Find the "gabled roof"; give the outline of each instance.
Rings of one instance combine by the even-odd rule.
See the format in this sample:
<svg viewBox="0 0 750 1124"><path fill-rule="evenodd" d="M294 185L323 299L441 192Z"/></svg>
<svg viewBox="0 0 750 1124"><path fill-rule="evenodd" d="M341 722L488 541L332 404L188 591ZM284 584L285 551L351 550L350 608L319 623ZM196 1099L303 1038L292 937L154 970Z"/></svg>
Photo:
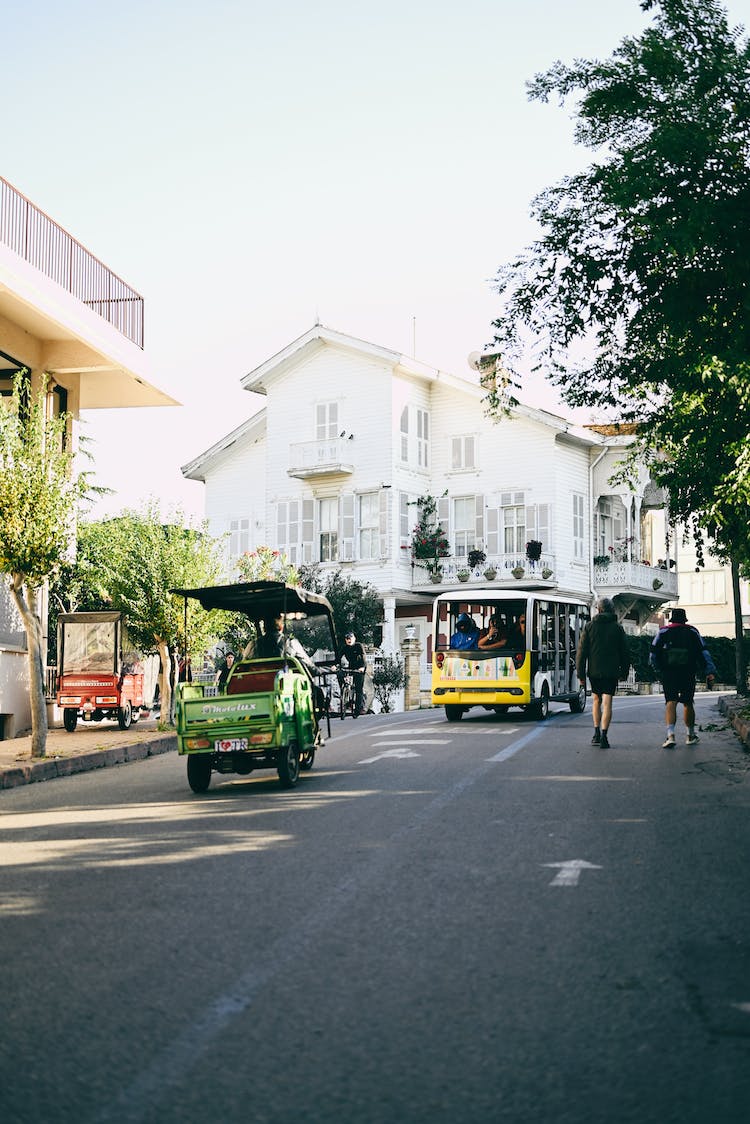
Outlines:
<svg viewBox="0 0 750 1124"><path fill-rule="evenodd" d="M436 377L437 371L392 349L367 342L317 323L305 333L243 377L241 381L244 389L265 395L270 382L327 346L349 351L383 361L394 368L401 367L405 372L424 378Z"/></svg>
<svg viewBox="0 0 750 1124"><path fill-rule="evenodd" d="M181 467L181 471L185 478L199 480L205 482L205 470L214 461L238 442L253 436L253 431L257 429L257 435L260 436L265 427L266 417L266 411L264 407L191 461Z"/></svg>

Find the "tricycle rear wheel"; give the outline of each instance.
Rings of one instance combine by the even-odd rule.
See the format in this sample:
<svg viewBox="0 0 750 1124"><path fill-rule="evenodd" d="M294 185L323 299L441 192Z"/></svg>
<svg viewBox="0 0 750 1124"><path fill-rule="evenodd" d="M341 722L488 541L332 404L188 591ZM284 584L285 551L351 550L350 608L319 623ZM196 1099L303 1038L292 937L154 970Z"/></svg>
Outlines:
<svg viewBox="0 0 750 1124"><path fill-rule="evenodd" d="M120 730L126 730L131 726L132 720L132 707L130 701L127 699L119 709L118 714L118 722Z"/></svg>
<svg viewBox="0 0 750 1124"><path fill-rule="evenodd" d="M277 766L279 779L283 788L292 788L298 783L300 772L300 760L298 743L293 740L279 751Z"/></svg>
<svg viewBox="0 0 750 1124"><path fill-rule="evenodd" d="M299 761L301 769L310 770L313 766L315 755L315 751L314 747L310 747L300 754Z"/></svg>
<svg viewBox="0 0 750 1124"><path fill-rule="evenodd" d="M193 792L200 794L206 792L210 783L212 769L210 756L206 754L199 755L190 755L187 759L187 772L188 782Z"/></svg>
<svg viewBox="0 0 750 1124"><path fill-rule="evenodd" d="M65 730L71 733L75 731L77 723L77 710L73 708L65 708L63 712L63 722Z"/></svg>

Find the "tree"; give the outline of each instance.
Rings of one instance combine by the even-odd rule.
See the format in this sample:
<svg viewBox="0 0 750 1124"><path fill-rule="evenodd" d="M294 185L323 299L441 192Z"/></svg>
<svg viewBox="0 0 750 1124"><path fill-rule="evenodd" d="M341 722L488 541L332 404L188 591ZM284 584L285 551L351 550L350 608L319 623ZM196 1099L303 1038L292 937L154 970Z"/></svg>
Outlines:
<svg viewBox="0 0 750 1124"><path fill-rule="evenodd" d="M332 606L334 625L340 644L347 631L354 631L361 643L374 644L383 619L383 603L378 591L371 585L360 582L337 569L329 573L324 580L317 565L301 566L300 584L312 592L321 593L327 597ZM305 636L304 643L309 647L317 644L320 638L316 632Z"/></svg>
<svg viewBox="0 0 750 1124"><path fill-rule="evenodd" d="M197 529L188 525L182 512L177 510L164 520L157 504L152 501L140 512L130 510L101 524L97 536L100 543L106 538L106 552L98 559L104 587L113 607L124 612L130 638L144 653L158 652L162 665L161 712L164 719L171 714L171 689L169 673L174 647L183 652L202 652L213 645L224 624L223 615L206 612L189 599L186 603L168 591L174 588L193 588L217 583L221 574L220 543L208 536L205 524Z"/></svg>
<svg viewBox="0 0 750 1124"><path fill-rule="evenodd" d="M11 397L0 404L0 572L9 575L11 593L24 625L28 647L28 669L32 727L31 754L37 757L45 756L47 731L43 633L38 593L69 551L77 506L87 487L85 474L75 475L73 471L73 453L67 438L68 415L47 416L46 376L34 392L30 391L27 371L15 376Z"/></svg>
<svg viewBox="0 0 750 1124"><path fill-rule="evenodd" d="M653 13L653 24L638 37L625 39L608 60L558 63L530 83L530 97L545 101L555 92L563 102L576 94L576 139L598 153L588 169L543 192L532 205L543 235L497 276L505 307L495 326L495 349L515 368L531 338L539 348L539 363L570 405L616 408L621 420L639 422L637 451L647 454L658 479L669 486L671 509L714 529L727 547L737 527L747 523L750 471L748 364L750 360L750 139L750 50L742 29L729 29L724 8L715 0L642 0L641 9ZM485 399L492 413L503 407L492 384ZM711 432L701 441L699 420L709 417ZM733 569L747 555L745 531Z"/></svg>

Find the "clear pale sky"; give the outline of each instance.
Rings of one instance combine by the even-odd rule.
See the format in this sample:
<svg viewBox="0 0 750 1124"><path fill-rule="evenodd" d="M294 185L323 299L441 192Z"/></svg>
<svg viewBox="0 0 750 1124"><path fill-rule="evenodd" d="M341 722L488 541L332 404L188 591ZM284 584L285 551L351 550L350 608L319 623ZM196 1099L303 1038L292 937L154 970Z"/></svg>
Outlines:
<svg viewBox="0 0 750 1124"><path fill-rule="evenodd" d="M179 468L255 412L264 401L240 389L240 378L319 321L333 328L411 355L443 369L466 374L466 355L488 343L498 303L491 282L498 268L534 237L528 206L537 192L589 163L590 153L573 145L569 109L527 102L525 82L558 59L607 57L625 35L638 34L647 21L637 0L251 0L133 0L125 5L104 0L29 0L4 12L6 111L2 132L2 175L144 296L146 345L153 382L183 403L182 408L86 412L99 483L117 491L95 514L138 505L151 494L189 514L203 514L203 485L185 481ZM730 21L750 26L750 0L730 0Z"/></svg>

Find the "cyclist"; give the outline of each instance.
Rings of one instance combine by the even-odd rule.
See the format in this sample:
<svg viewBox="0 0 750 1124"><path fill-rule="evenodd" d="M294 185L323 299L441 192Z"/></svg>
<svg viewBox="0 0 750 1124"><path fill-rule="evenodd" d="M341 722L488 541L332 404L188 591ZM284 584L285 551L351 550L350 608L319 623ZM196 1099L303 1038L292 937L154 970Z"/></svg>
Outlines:
<svg viewBox="0 0 750 1124"><path fill-rule="evenodd" d="M363 646L357 641L353 630L345 633L345 643L338 655L339 664L341 669L338 674L339 684L343 696L343 686L347 670L352 675L355 696L353 717L358 717L363 711L363 687L366 668L366 661Z"/></svg>

